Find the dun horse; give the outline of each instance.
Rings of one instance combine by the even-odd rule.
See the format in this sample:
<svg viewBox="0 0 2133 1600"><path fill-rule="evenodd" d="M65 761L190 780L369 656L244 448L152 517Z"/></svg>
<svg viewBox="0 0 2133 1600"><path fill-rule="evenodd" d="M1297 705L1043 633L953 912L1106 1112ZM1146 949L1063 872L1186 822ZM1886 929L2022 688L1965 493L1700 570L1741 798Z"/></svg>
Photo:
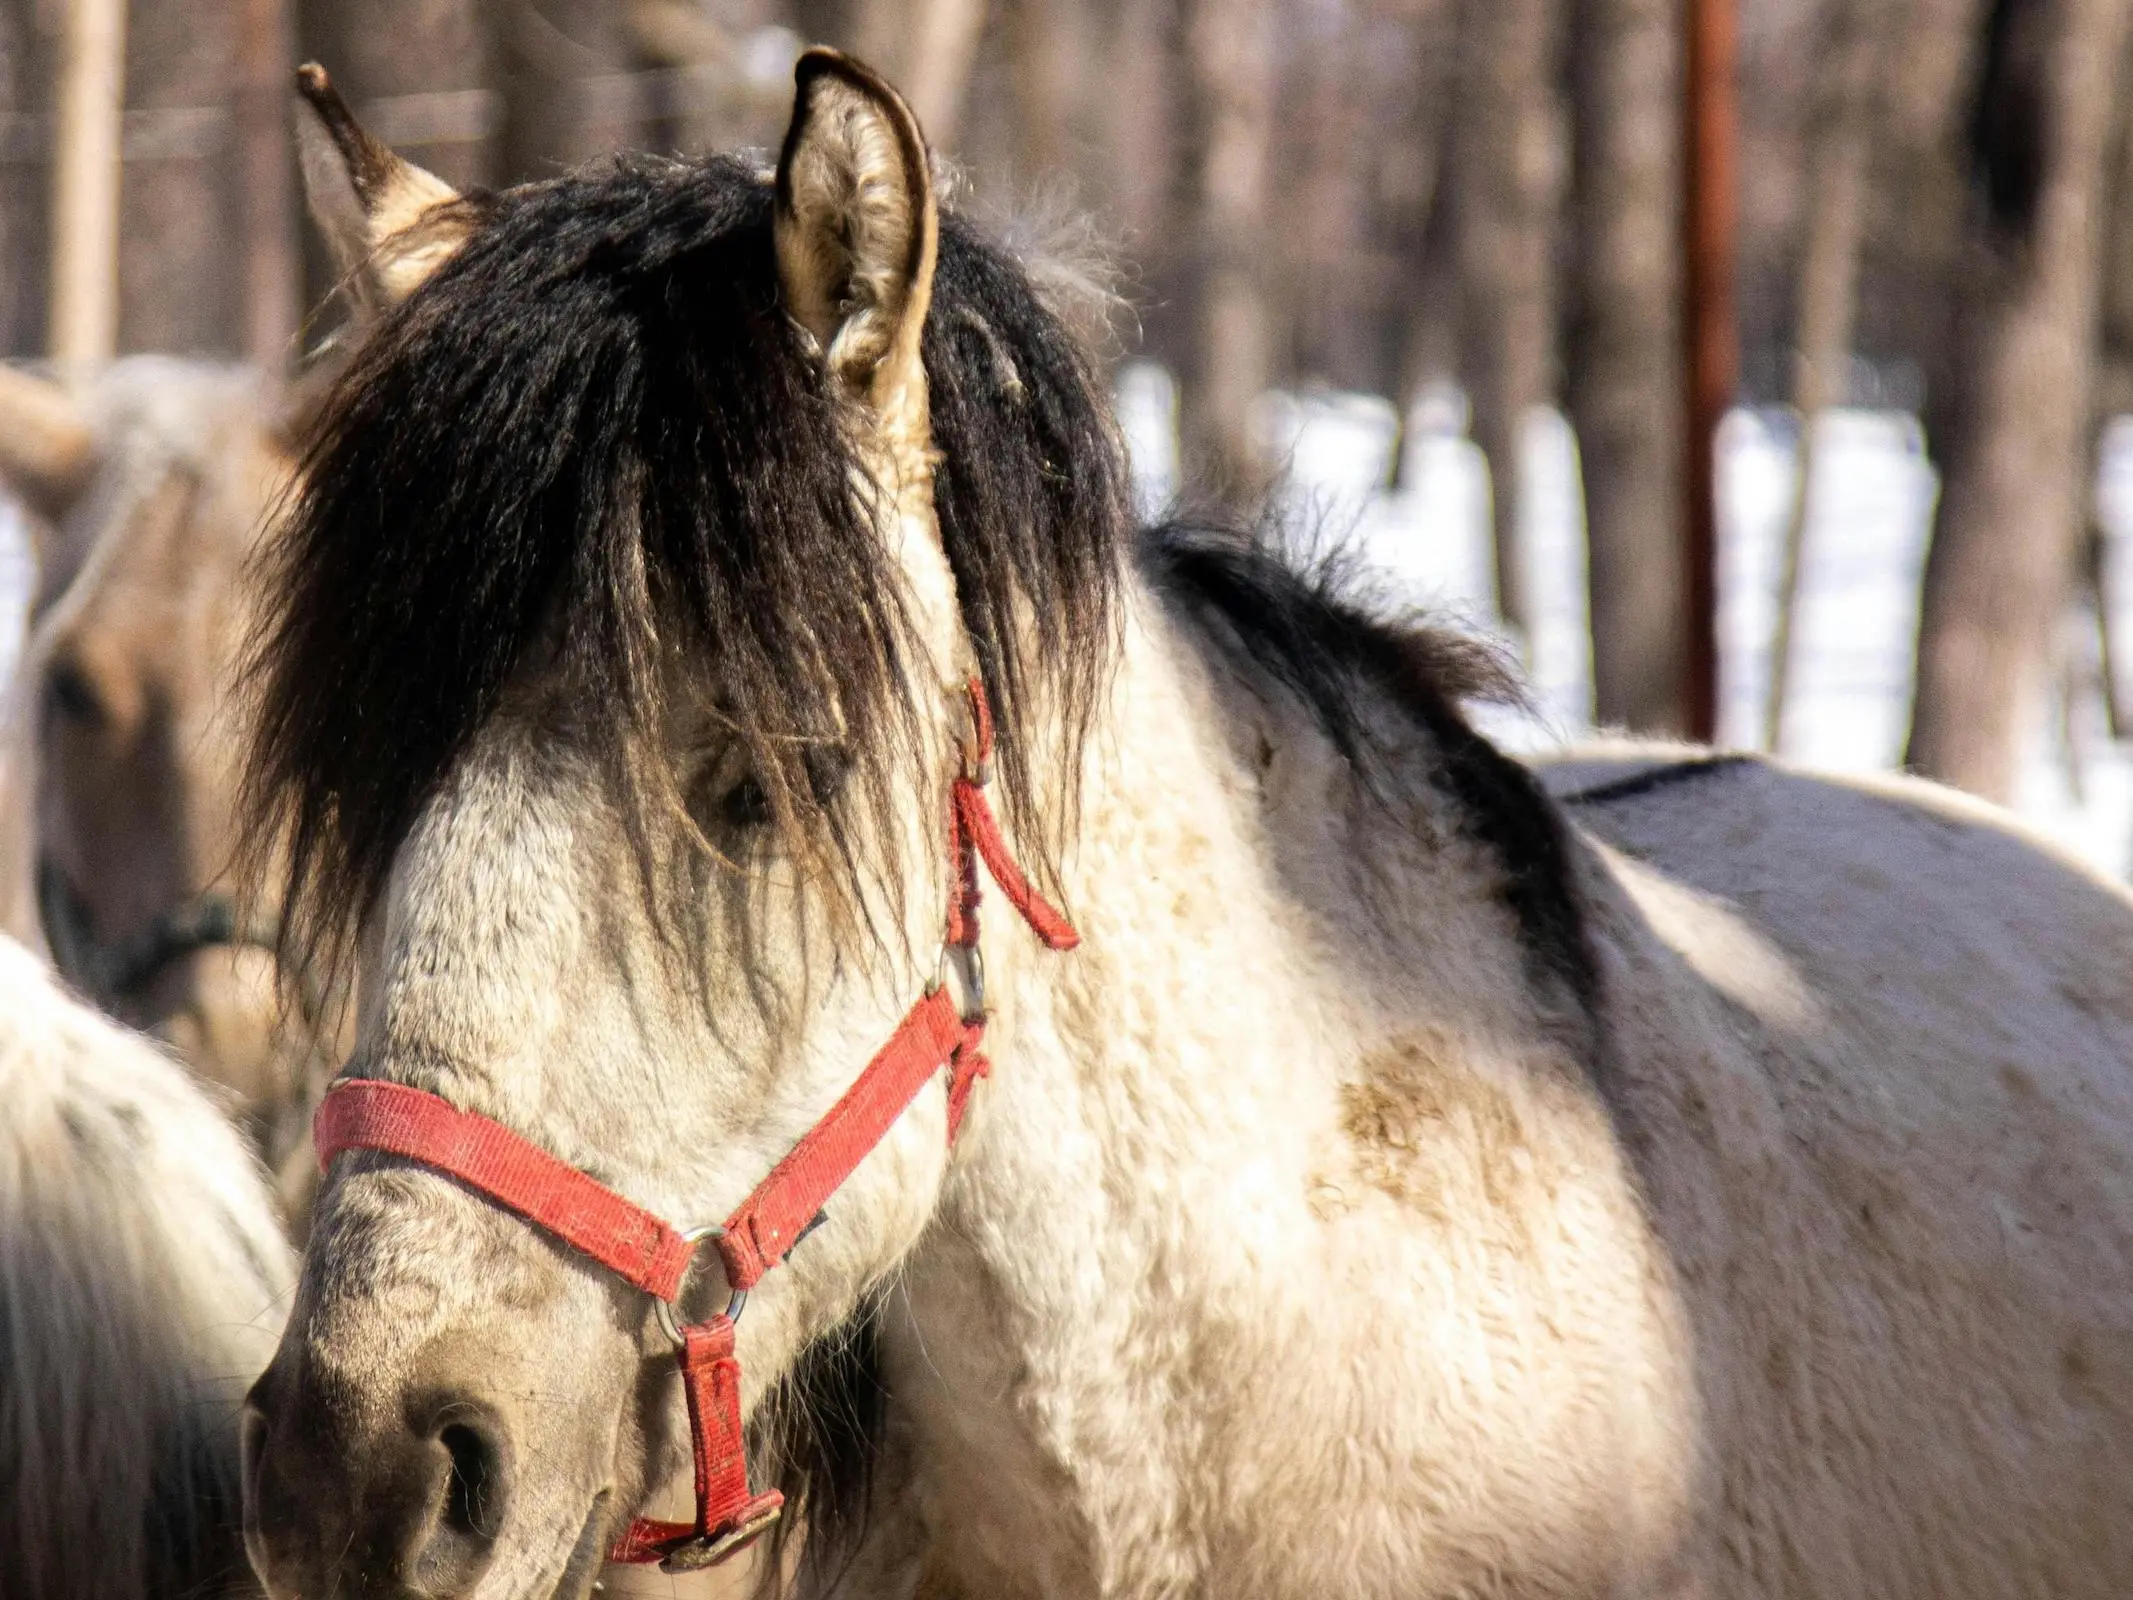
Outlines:
<svg viewBox="0 0 2133 1600"><path fill-rule="evenodd" d="M690 1567L771 1528L809 1591L893 1595L2124 1596L2133 1563L2133 903L1974 805L1919 785L1825 783L1762 764L1659 766L1559 801L1472 731L1458 703L1500 684L1456 638L1377 620L1255 545L1183 528L1131 529L1121 451L1096 375L1022 265L936 204L920 130L863 68L811 53L774 177L731 162L634 162L459 200L364 137L314 74L307 91L341 158L311 163L387 310L333 401L282 556L263 649L253 820L288 849L283 933L314 962L362 954L360 1042L318 1125L331 1166L286 1336L247 1414L247 1546L272 1595L584 1596L609 1545ZM702 1496L693 1524L633 1524L647 1486L694 1460Z"/></svg>
<svg viewBox="0 0 2133 1600"><path fill-rule="evenodd" d="M263 1176L226 1121L172 1060L63 994L31 952L0 936L0 1425L0 1593L26 1600L151 1600L219 1596L248 1587L239 1528L239 1414L244 1388L271 1355L295 1269Z"/></svg>
<svg viewBox="0 0 2133 1600"><path fill-rule="evenodd" d="M323 1054L306 1028L283 1026L272 977L271 932L237 915L229 890L241 735L231 709L231 674L248 621L242 578L289 465L288 427L262 379L246 370L152 356L117 362L79 404L55 384L0 369L0 475L45 518L31 636L12 704L0 783L0 928L45 951L77 991L129 1024L160 1034L203 1076L234 1091L236 1113L272 1159L297 1148Z"/></svg>

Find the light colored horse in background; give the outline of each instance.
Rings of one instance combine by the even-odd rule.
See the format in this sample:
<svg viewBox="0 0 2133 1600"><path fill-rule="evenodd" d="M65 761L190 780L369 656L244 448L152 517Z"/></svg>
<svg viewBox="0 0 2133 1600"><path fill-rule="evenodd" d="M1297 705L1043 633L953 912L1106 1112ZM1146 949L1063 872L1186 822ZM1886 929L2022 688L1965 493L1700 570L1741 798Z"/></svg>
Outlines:
<svg viewBox="0 0 2133 1600"><path fill-rule="evenodd" d="M284 1019L272 976L271 932L239 915L228 889L241 732L231 711L232 673L249 617L242 577L291 465L292 406L251 370L174 358L132 357L112 365L77 405L57 384L0 368L0 474L42 518L30 634L6 711L9 732L0 754L0 927L49 954L76 989L120 1019L168 1041L201 1076L232 1091L232 1110L273 1163L285 1165L293 1199L308 1192L307 1106L335 1046L300 1018Z"/></svg>
<svg viewBox="0 0 2133 1600"><path fill-rule="evenodd" d="M245 1387L269 1357L284 1314L295 1265L262 1170L217 1108L157 1048L65 995L33 953L0 935L0 1592L14 1600L175 1600L251 1590L238 1535L238 1412Z"/></svg>
<svg viewBox="0 0 2133 1600"><path fill-rule="evenodd" d="M737 164L635 164L457 205L367 141L344 139L340 198L399 307L363 357L289 531L256 766L261 817L303 840L290 908L374 956L352 1069L499 1121L681 1228L725 1217L840 1097L939 969L945 797L966 763L962 684L981 667L995 693L1014 842L1063 884L1085 943L1047 954L986 893L990 1072L951 1151L946 1098L927 1085L747 1302L737 1346L760 1456L805 1524L804 1586L896 1596L1457 1596L2123 1600L2133 1589L2133 901L1978 804L1914 783L1830 783L1754 762L1563 772L1564 800L1480 739L1456 704L1487 677L1455 640L1378 621L1245 543L1126 525L1122 459L1099 386L1012 260L936 210L923 140L898 98L862 68L811 54L773 188ZM288 1331L247 1420L248 1544L272 1595L581 1597L601 1551L687 1436L654 1306L478 1192L397 1159L357 1150L326 1184ZM841 1429L842 1449L804 1455L810 1415Z"/></svg>

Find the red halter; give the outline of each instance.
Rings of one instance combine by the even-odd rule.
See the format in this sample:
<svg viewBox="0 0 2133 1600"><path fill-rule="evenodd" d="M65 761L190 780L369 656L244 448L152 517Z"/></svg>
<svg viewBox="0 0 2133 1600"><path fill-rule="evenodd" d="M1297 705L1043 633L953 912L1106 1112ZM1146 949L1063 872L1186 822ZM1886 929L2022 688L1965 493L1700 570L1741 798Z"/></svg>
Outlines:
<svg viewBox="0 0 2133 1600"><path fill-rule="evenodd" d="M978 953L979 862L1047 948L1069 951L1080 939L1065 917L1036 893L1014 861L983 793L989 775L992 729L982 686L969 683L974 735L963 772L953 784L947 840L956 877L942 954L959 953L971 978L967 1015L938 976L849 1088L718 1229L709 1230L732 1296L725 1310L704 1323L680 1327L670 1309L683 1289L701 1233L688 1235L497 1123L404 1084L345 1079L327 1094L314 1121L314 1140L322 1169L344 1150L362 1148L398 1155L449 1175L545 1230L659 1301L662 1323L675 1338L690 1424L696 1496L693 1524L635 1519L610 1552L611 1560L685 1571L715 1564L744 1547L778 1518L783 1502L777 1490L755 1493L747 1478L734 1324L749 1290L788 1254L835 1192L943 1065L948 1069L948 1133L955 1139L974 1083L989 1071L980 1049L986 1018Z"/></svg>

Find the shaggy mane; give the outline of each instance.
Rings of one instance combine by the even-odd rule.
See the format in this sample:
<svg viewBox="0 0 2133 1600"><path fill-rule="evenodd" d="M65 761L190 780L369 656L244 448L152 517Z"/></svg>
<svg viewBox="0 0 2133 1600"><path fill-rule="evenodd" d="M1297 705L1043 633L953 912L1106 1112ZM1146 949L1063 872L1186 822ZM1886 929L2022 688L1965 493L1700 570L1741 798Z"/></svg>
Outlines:
<svg viewBox="0 0 2133 1600"><path fill-rule="evenodd" d="M1142 570L1174 609L1204 626L1214 647L1229 652L1245 673L1273 682L1294 697L1368 789L1378 781L1386 752L1375 729L1370 700L1386 702L1429 743L1437 781L1453 800L1465 829L1495 857L1504 876L1502 898L1515 919L1533 982L1565 994L1593 1069L1601 1065L1589 1034L1600 983L1573 883L1570 841L1561 813L1529 769L1501 752L1467 720L1463 702L1522 704L1526 696L1516 673L1491 644L1412 615L1380 616L1362 601L1354 572L1336 553L1314 567L1284 557L1270 539L1177 523L1152 530L1141 543Z"/></svg>
<svg viewBox="0 0 2133 1600"><path fill-rule="evenodd" d="M779 303L769 186L737 161L627 159L467 203L474 235L428 284L381 321L334 388L268 573L267 621L251 655L257 714L246 788L247 830L259 860L287 841L282 926L294 967L332 965L379 899L397 846L523 665L549 651L617 769L658 800L672 777L639 761L659 723L661 642L679 636L702 666L764 790L778 842L806 861L850 868L850 806L884 811L918 723L906 669L916 659L891 557L873 531L840 403ZM930 377L938 517L966 625L996 711L1006 804L1039 873L1056 887L1056 852L1071 815L1036 813L1037 768L1071 772L1114 642L1114 596L1129 519L1124 452L1089 361L1008 254L946 215L923 354ZM815 799L806 756L834 740L853 761L843 803ZM1029 701L1041 685L1065 747L1035 750Z"/></svg>

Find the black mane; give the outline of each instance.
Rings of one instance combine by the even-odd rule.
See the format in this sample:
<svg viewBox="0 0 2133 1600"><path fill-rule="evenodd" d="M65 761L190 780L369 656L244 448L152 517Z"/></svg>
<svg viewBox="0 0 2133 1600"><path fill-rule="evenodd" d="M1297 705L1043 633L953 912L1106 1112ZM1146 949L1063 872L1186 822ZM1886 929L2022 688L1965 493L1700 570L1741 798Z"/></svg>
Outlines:
<svg viewBox="0 0 2133 1600"><path fill-rule="evenodd" d="M1489 644L1414 616L1381 616L1353 598L1356 587L1337 554L1313 568L1282 555L1269 538L1178 522L1149 531L1140 544L1141 569L1174 609L1213 628L1209 636L1250 671L1293 694L1367 790L1382 770L1385 751L1372 731L1371 697L1389 704L1429 742L1438 782L1454 801L1464 829L1493 855L1503 875L1501 897L1514 918L1533 982L1567 998L1589 1065L1601 1065L1589 1032L1600 985L1574 886L1569 834L1561 813L1529 769L1500 751L1465 717L1464 702L1518 703L1524 694L1513 671Z"/></svg>
<svg viewBox="0 0 2133 1600"><path fill-rule="evenodd" d="M378 325L334 388L269 573L268 623L254 653L258 711L247 791L251 838L289 847L282 927L300 963L333 956L378 899L399 840L495 707L507 681L536 651L557 651L587 726L602 731L624 771L661 710L654 642L680 627L747 751L783 842L815 860L843 858L844 818L812 797L806 747L835 738L853 759L855 804L882 806L914 725L903 676L912 654L895 571L858 498L840 405L777 300L769 186L737 161L628 159L467 203L472 237L427 285ZM1031 810L1032 771L1050 760L1075 768L1079 749L1032 750L1025 709L1040 680L1071 746L1079 742L1114 644L1114 593L1129 525L1126 462L1096 374L1013 259L946 215L924 351L931 389L940 529L998 721L1006 803L1046 876L1067 819Z"/></svg>

